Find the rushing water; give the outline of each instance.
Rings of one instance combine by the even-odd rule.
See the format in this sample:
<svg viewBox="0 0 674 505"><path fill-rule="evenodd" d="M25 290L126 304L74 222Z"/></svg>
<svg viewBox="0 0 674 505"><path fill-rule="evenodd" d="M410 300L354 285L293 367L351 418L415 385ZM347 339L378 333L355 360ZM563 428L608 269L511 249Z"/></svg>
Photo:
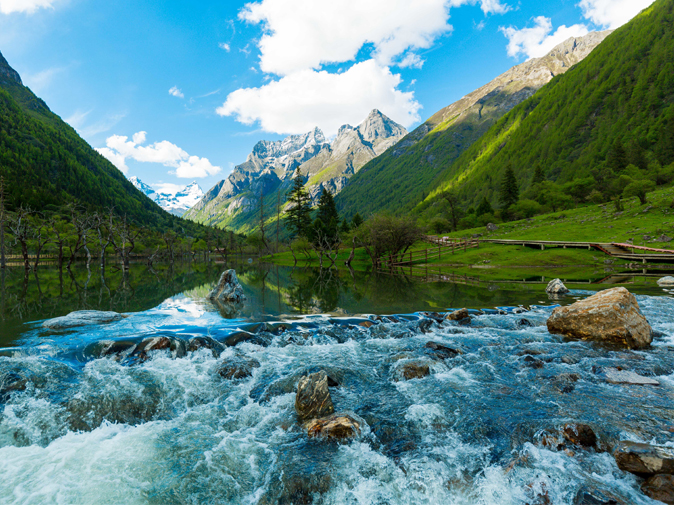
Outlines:
<svg viewBox="0 0 674 505"><path fill-rule="evenodd" d="M581 489L601 489L631 504L657 503L640 494L638 478L620 471L609 452L616 440L629 439L674 445L674 300L648 280L634 286L642 310L659 334L648 351L628 351L585 342L572 342L549 334L544 324L552 309L542 284L508 286L425 283L388 276L240 266L238 270L249 301L237 310L212 304L203 298L221 269L206 265L149 273L139 267L129 275L97 279L79 271L65 288L55 272L46 272L37 295L34 280L12 273L3 290L3 346L0 359L0 503L127 504L275 503L368 504L572 504ZM353 412L366 422L359 437L344 444L309 439L298 423L293 406L298 378L322 368L340 383L330 391L337 412ZM103 308L129 313L121 322L49 332L40 320L83 308ZM592 425L599 438L600 450L555 450L543 445L546 434L555 435L566 421ZM146 361L116 356L100 357L101 341L138 342L151 336L168 336L175 349L151 352ZM467 306L476 308L535 303L527 312L499 311L474 317L471 325L434 321L418 311ZM608 384L602 374L605 367L618 367L658 379L659 388ZM218 364L239 355L259 361L249 378L225 380L217 372ZM205 338L221 342L242 329L255 336L235 346L182 352L192 338ZM430 365L431 376L401 382L399 369L410 361ZM462 351L456 358L440 359L424 346L430 340ZM401 314L394 321L384 318L369 328L358 325L362 313ZM564 304L591 292L574 291ZM18 381L22 388L7 389Z"/></svg>

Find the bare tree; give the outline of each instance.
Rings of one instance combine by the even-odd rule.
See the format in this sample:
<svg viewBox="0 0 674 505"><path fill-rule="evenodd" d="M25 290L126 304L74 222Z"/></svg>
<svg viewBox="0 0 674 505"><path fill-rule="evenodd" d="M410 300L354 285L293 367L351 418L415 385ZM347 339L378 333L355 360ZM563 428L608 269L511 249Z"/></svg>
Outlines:
<svg viewBox="0 0 674 505"><path fill-rule="evenodd" d="M169 255L170 261L172 263L174 262L175 248L175 244L177 240L177 237L175 233L171 231L163 233L162 238L166 246L167 251Z"/></svg>
<svg viewBox="0 0 674 505"><path fill-rule="evenodd" d="M128 271L130 267L130 257L135 247L135 241L144 229L140 228L133 230L127 220L127 216L124 216L123 220L114 226L111 236L111 242L114 249L120 258L123 270Z"/></svg>
<svg viewBox="0 0 674 505"><path fill-rule="evenodd" d="M0 268L4 269L6 266L5 243L5 224L7 219L5 204L4 177L0 177Z"/></svg>
<svg viewBox="0 0 674 505"><path fill-rule="evenodd" d="M99 214L95 214L92 219L93 226L96 230L98 238L100 251L99 253L100 267L101 269L105 269L106 254L107 249L111 244L114 226L113 215L113 210L111 207L108 217L106 218Z"/></svg>
<svg viewBox="0 0 674 505"><path fill-rule="evenodd" d="M75 241L69 243L70 256L66 268L70 269L71 266L80 250L84 249L87 254L87 265L89 264L91 257L87 244L87 235L92 225L91 216L83 213L79 213L74 205L70 205L71 215L71 222L73 226L73 237Z"/></svg>
<svg viewBox="0 0 674 505"><path fill-rule="evenodd" d="M28 254L28 242L31 237L32 228L29 221L29 217L32 213L30 208L25 208L21 206L10 221L9 228L15 240L15 244L20 244L25 267L26 271L30 269L30 266Z"/></svg>
<svg viewBox="0 0 674 505"><path fill-rule="evenodd" d="M41 253L46 244L50 243L51 239L48 233L49 225L40 215L38 217L33 228L33 236L35 240L35 253L36 253L34 265L34 269L37 275L37 273Z"/></svg>

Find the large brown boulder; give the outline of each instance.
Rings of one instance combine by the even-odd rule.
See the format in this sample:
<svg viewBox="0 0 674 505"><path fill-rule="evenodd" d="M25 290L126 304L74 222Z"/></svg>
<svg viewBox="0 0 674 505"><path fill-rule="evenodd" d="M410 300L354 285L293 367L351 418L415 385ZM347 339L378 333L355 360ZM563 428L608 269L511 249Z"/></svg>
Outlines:
<svg viewBox="0 0 674 505"><path fill-rule="evenodd" d="M655 500L668 504L674 505L674 476L667 474L658 474L650 478L642 484L641 489L646 495Z"/></svg>
<svg viewBox="0 0 674 505"><path fill-rule="evenodd" d="M568 306L555 308L547 323L548 330L552 333L564 335L571 338L587 340L595 340L624 345L631 348L643 348L650 345L652 338L652 330L648 322L641 312L635 296L622 287L602 291L585 299Z"/></svg>
<svg viewBox="0 0 674 505"><path fill-rule="evenodd" d="M627 441L621 441L617 445L614 451L614 457L618 466L622 470L642 476L650 476L658 474L674 474L674 449L667 447Z"/></svg>
<svg viewBox="0 0 674 505"><path fill-rule="evenodd" d="M309 437L319 437L331 439L344 439L356 436L361 432L360 423L350 415L344 414L336 414L320 419L315 419L309 422L306 426Z"/></svg>
<svg viewBox="0 0 674 505"><path fill-rule="evenodd" d="M328 388L328 377L325 371L321 371L309 375L300 379L297 388L297 393L295 403L295 409L300 420L306 420L324 417L334 413L334 408Z"/></svg>

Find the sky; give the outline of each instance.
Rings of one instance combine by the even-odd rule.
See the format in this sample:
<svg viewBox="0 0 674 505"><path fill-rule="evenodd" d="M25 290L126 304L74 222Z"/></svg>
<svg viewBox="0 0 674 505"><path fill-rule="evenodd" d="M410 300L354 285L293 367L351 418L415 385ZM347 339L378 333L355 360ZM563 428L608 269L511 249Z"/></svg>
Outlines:
<svg viewBox="0 0 674 505"><path fill-rule="evenodd" d="M569 37L621 26L655 0L272 0L242 1L116 0L109 2L86 0L0 0L0 51L28 86L95 148L129 177L136 176L159 191L174 192L195 180L206 191L229 174L235 165L243 162L258 140L277 140L318 127L331 139L342 124L358 125L375 107L410 131L435 113L519 63L542 55Z"/></svg>

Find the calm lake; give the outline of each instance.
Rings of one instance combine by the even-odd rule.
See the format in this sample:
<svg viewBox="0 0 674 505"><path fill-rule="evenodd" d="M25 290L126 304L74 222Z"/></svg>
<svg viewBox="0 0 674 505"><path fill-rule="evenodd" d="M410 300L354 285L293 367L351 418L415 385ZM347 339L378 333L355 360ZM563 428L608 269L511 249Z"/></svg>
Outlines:
<svg viewBox="0 0 674 505"><path fill-rule="evenodd" d="M14 268L0 274L0 503L106 504L297 503L344 504L578 504L586 496L608 496L629 504L655 504L640 492L638 478L618 470L610 451L615 441L628 439L674 445L674 298L655 284L659 275L637 272L592 272L566 280L573 293L561 300L550 300L544 291L548 278L522 276L518 282L443 274L449 283L432 276L292 268L243 263L234 265L248 301L236 307L212 303L205 298L225 267L213 264L133 266L129 272L78 267L71 272L42 267L37 275ZM566 304L613 285L623 285L637 295L642 310L658 334L649 350L633 351L568 340L548 333L545 323L556 303ZM360 436L343 444L309 438L297 421L294 406L296 386L301 376L323 369L339 384L330 390L336 411L353 413L364 423ZM51 332L40 322L82 309L112 310L129 316L111 323ZM542 443L569 421L590 424L599 438L598 449L561 449ZM141 359L122 353L104 355L111 342L127 348L157 335L170 339L172 348L150 352ZM659 387L608 384L603 369L617 367L656 379ZM466 325L434 320L421 312L440 312L463 307L486 310ZM218 374L221 363L238 359L254 360L258 364L249 375L231 381ZM400 368L409 362L428 364L430 376L401 381ZM431 341L456 349L455 357L439 357L425 346ZM397 315L366 328L358 315ZM233 346L226 344L243 331L252 336ZM194 341L215 342L214 346L191 349Z"/></svg>

